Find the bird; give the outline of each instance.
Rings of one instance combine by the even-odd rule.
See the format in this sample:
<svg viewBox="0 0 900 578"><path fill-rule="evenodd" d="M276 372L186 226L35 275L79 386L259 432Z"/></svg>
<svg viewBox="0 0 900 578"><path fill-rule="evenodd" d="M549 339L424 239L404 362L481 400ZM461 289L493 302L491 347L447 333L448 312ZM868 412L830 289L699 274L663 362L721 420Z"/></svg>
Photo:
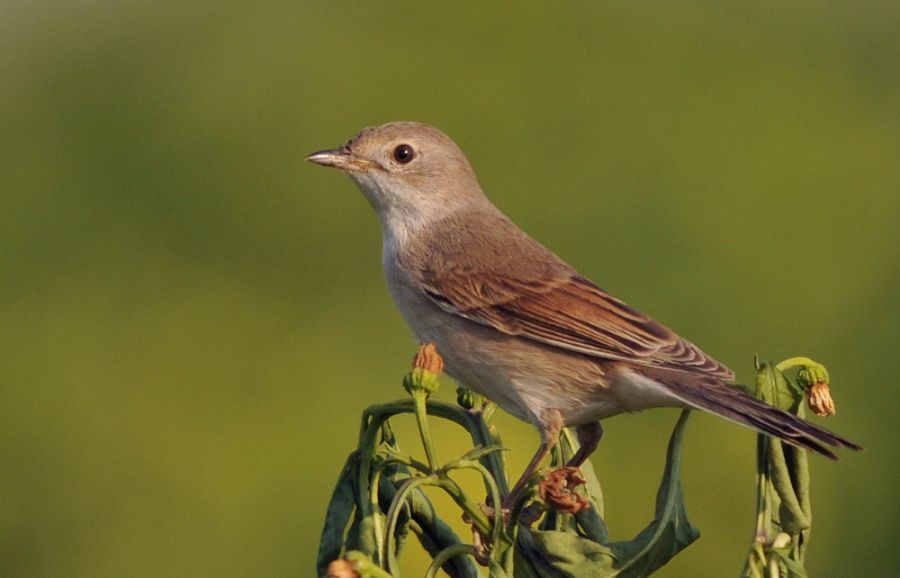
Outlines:
<svg viewBox="0 0 900 578"><path fill-rule="evenodd" d="M518 498L557 442L564 426L575 430L580 447L567 465L579 468L597 447L603 433L601 419L660 406L699 409L836 460L830 447L860 449L858 444L759 400L730 385L735 373L678 334L608 293L516 226L484 194L472 167L456 143L438 129L418 122L392 122L364 129L339 148L318 151L305 158L308 162L342 171L352 179L378 215L382 239L382 264L389 291L402 316L420 342L433 342L444 359L445 372L463 386L486 396L507 412L535 426L542 436L539 447L503 503L507 506Z"/></svg>

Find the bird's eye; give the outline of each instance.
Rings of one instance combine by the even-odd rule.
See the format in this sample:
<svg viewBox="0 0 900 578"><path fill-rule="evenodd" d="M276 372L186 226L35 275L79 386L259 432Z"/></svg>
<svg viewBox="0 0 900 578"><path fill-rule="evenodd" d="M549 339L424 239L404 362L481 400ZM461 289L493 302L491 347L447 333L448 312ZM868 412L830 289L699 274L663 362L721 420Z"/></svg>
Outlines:
<svg viewBox="0 0 900 578"><path fill-rule="evenodd" d="M407 144L400 144L394 149L393 154L393 158L398 162L402 164L406 164L412 161L415 155L413 148Z"/></svg>

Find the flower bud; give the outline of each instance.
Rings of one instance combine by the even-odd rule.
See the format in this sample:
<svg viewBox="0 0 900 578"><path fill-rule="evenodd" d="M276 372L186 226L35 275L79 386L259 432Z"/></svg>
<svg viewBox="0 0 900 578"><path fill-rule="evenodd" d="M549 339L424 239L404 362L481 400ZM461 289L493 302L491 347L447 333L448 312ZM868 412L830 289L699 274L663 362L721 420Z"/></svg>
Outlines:
<svg viewBox="0 0 900 578"><path fill-rule="evenodd" d="M422 343L413 359L413 370L407 374L403 381L404 387L409 394L418 391L424 391L427 397L438 389L438 376L443 370L443 360L437 352L434 343Z"/></svg>
<svg viewBox="0 0 900 578"><path fill-rule="evenodd" d="M802 366L798 372L797 377L798 384L806 390L808 406L817 415L825 417L836 414L835 404L830 394L829 385L830 378L827 369L822 365L811 361Z"/></svg>
<svg viewBox="0 0 900 578"><path fill-rule="evenodd" d="M457 392L457 401L458 405L467 410L471 410L479 407L483 404L485 399L483 396L463 387L457 387L456 394Z"/></svg>
<svg viewBox="0 0 900 578"><path fill-rule="evenodd" d="M798 372L797 377L798 382L803 388L807 390L815 384L821 383L826 385L830 383L830 379L827 369L822 365L811 361L803 365Z"/></svg>
<svg viewBox="0 0 900 578"><path fill-rule="evenodd" d="M413 359L413 369L423 369L435 374L440 374L443 370L443 359L437 352L436 347L434 343L422 343Z"/></svg>
<svg viewBox="0 0 900 578"><path fill-rule="evenodd" d="M356 570L356 564L348 560L340 559L330 563L327 570L327 578L360 578L360 574Z"/></svg>
<svg viewBox="0 0 900 578"><path fill-rule="evenodd" d="M816 382L808 389L808 407L815 413L820 416L825 417L835 415L836 411L835 405L830 393L828 384L824 382Z"/></svg>

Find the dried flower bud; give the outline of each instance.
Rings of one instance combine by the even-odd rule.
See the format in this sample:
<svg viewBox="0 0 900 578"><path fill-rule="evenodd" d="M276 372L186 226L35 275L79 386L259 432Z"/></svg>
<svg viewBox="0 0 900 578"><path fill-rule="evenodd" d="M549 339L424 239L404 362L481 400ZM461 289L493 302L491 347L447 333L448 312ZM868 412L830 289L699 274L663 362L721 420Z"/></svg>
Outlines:
<svg viewBox="0 0 900 578"><path fill-rule="evenodd" d="M817 382L808 388L808 407L819 416L825 417L836 414L836 410L834 402L831 396L828 384L824 382Z"/></svg>
<svg viewBox="0 0 900 578"><path fill-rule="evenodd" d="M413 369L420 369L428 371L435 374L440 374L443 370L443 359L438 353L434 343L422 343L413 359Z"/></svg>
<svg viewBox="0 0 900 578"><path fill-rule="evenodd" d="M583 509L589 508L590 504L586 499L574 491L577 486L585 483L585 479L581 476L580 469L573 467L562 467L547 473L539 485L539 493L541 500L557 511L570 514L574 514Z"/></svg>
<svg viewBox="0 0 900 578"><path fill-rule="evenodd" d="M797 383L806 391L808 406L817 415L825 417L836 414L835 404L830 394L829 387L830 378L827 369L822 365L806 358L800 358L802 365L797 374Z"/></svg>
<svg viewBox="0 0 900 578"><path fill-rule="evenodd" d="M443 360L437 352L434 343L425 343L420 345L419 349L413 359L413 369L403 380L404 387L408 393L422 391L429 397L438 387L438 376L443 370Z"/></svg>
<svg viewBox="0 0 900 578"><path fill-rule="evenodd" d="M360 578L360 574L356 570L356 563L343 559L339 559L330 563L327 570L327 578Z"/></svg>

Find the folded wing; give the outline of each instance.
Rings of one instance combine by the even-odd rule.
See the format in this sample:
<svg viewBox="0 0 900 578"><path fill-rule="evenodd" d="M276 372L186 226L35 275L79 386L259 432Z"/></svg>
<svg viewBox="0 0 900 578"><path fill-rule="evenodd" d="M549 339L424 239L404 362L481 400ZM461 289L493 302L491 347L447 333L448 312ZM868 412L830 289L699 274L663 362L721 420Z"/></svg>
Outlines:
<svg viewBox="0 0 900 578"><path fill-rule="evenodd" d="M519 336L559 348L605 359L626 361L647 366L701 373L727 380L734 378L731 371L670 330L605 292L525 233L493 207L485 207L476 214L456 214L429 228L430 234L418 237L418 248L400 256L406 269L414 272L416 283L436 305L451 313L511 335Z"/></svg>

